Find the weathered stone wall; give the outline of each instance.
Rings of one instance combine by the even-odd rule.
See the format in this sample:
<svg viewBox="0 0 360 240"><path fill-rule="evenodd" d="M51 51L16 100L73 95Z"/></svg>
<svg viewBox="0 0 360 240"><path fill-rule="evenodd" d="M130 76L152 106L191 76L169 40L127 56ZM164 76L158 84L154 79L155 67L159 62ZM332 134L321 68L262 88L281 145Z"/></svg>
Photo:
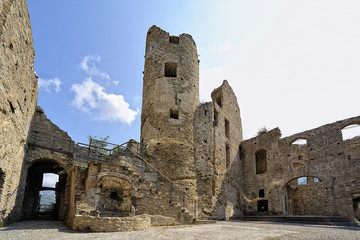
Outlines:
<svg viewBox="0 0 360 240"><path fill-rule="evenodd" d="M241 150L243 169L243 185L244 193L239 200L243 206L245 214L251 215L262 214L301 214L324 215L339 215L354 219L354 212L352 199L360 190L359 170L360 166L359 155L359 137L343 141L341 130L347 126L354 124L359 124L360 117L356 117L322 126L318 128L300 133L284 138L280 138L281 134L279 128L241 143ZM260 150L266 151L266 172L256 174L256 153ZM319 179L318 183L312 180L305 185L296 185L293 181L301 177L307 177L307 179ZM257 210L257 201L268 200L268 210L264 212ZM306 144L302 145L295 144L297 139L306 139ZM262 189L265 196L259 196Z"/></svg>
<svg viewBox="0 0 360 240"><path fill-rule="evenodd" d="M85 231L104 232L116 232L141 230L145 230L151 227L151 222L150 218L145 216L127 217L121 217L123 218L115 217L99 217L89 216L75 215L74 220L72 227L75 230Z"/></svg>
<svg viewBox="0 0 360 240"><path fill-rule="evenodd" d="M28 11L26 1L18 0L5 0L0 2L0 108L0 212L0 222L7 221L13 221L18 219L17 209L14 209L15 201L17 196L24 153L25 146L31 119L37 102L37 81L34 71L34 50ZM14 210L14 214L10 214Z"/></svg>
<svg viewBox="0 0 360 240"><path fill-rule="evenodd" d="M181 206L177 205L182 202L182 195L179 196L176 186L171 190L170 182L160 175L152 168L148 166L140 159L136 157L126 156L120 156L111 163L100 162L96 164L92 161L87 168L81 168L76 171L75 186L75 214L92 215L97 214L101 217L124 217L132 215L146 214L161 215L173 218L175 222L186 223L191 223L194 217L187 211L183 212Z"/></svg>
<svg viewBox="0 0 360 240"><path fill-rule="evenodd" d="M73 157L74 143L65 131L62 130L48 119L41 108L37 105L31 124L21 176L22 181L19 184L19 192L17 200L17 217L32 218L36 217L36 211L39 198L39 192L42 188L43 173L53 173L59 175L59 182L56 187L57 207L57 214L59 219L63 220L67 217L67 213L69 206L70 182L70 175L73 165Z"/></svg>
<svg viewBox="0 0 360 240"><path fill-rule="evenodd" d="M200 105L197 110L195 115L194 128L194 133L195 165L197 180L197 187L198 205L199 213L198 217L201 219L207 219L211 214L213 210L214 182L214 160L213 139L214 135L213 122L213 102L209 102Z"/></svg>
<svg viewBox="0 0 360 240"><path fill-rule="evenodd" d="M242 213L237 201L240 189L238 184L242 182L242 177L238 174L241 170L241 166L239 163L239 145L242 140L242 128L240 114L240 110L238 105L236 96L227 81L225 79L222 85L213 91L211 95L213 104L214 117L213 132L213 149L214 153L213 160L214 169L213 184L213 192L214 210L211 216L218 219L228 219L234 215L241 215Z"/></svg>

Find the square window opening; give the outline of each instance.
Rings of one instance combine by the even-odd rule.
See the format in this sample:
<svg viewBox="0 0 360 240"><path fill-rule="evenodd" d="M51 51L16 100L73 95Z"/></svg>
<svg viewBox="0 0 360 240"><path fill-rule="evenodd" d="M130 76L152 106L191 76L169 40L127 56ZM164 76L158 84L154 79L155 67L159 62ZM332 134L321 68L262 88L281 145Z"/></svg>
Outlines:
<svg viewBox="0 0 360 240"><path fill-rule="evenodd" d="M170 118L177 119L179 119L179 110L175 109L170 109Z"/></svg>
<svg viewBox="0 0 360 240"><path fill-rule="evenodd" d="M177 77L177 64L172 62L169 62L165 63L165 77Z"/></svg>

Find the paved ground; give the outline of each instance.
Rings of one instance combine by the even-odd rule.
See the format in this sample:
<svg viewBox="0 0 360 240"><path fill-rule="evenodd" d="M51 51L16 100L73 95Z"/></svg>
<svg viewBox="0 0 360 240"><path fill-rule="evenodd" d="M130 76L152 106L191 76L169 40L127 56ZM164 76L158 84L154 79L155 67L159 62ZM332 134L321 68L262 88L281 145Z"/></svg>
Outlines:
<svg viewBox="0 0 360 240"><path fill-rule="evenodd" d="M0 240L36 240L49 239L53 240L64 239L84 239L88 240L97 239L105 240L114 239L140 239L144 240L161 239L182 239L186 240L203 239L249 239L253 240L260 239L272 240L279 239L349 239L353 240L360 239L360 227L317 226L312 225L258 222L238 221L219 222L216 224L179 226L169 227L156 227L143 231L127 232L105 233L94 233L74 232L65 227L62 222L37 220L35 221L23 221L0 229Z"/></svg>

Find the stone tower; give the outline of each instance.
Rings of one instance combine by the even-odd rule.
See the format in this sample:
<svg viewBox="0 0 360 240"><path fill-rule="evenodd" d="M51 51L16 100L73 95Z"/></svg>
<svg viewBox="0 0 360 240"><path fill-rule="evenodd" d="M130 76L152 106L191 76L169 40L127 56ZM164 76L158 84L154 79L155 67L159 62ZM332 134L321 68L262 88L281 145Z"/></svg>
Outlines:
<svg viewBox="0 0 360 240"><path fill-rule="evenodd" d="M156 26L152 26L148 31L147 35L143 84L143 94L141 124L141 142L147 145L147 152L157 158L155 165L168 176L177 181L184 182L193 186L195 177L194 164L194 143L193 128L194 114L199 104L199 67L198 56L195 42L189 34L182 34L179 36L171 36L166 32ZM187 185L187 189L196 189Z"/></svg>

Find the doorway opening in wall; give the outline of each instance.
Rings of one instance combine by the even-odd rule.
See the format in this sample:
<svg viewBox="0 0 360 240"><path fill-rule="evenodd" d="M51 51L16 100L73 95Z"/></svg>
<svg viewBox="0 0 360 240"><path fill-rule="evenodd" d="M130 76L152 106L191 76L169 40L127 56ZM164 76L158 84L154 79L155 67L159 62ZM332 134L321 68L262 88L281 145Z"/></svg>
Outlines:
<svg viewBox="0 0 360 240"><path fill-rule="evenodd" d="M353 200L353 206L355 218L358 220L360 220L360 194L357 194L352 197L354 197Z"/></svg>
<svg viewBox="0 0 360 240"><path fill-rule="evenodd" d="M67 174L63 170L54 160L41 160L36 162L29 167L26 182L25 194L23 204L23 217L26 219L47 218L63 220L66 215L68 208L65 204L65 195Z"/></svg>
<svg viewBox="0 0 360 240"><path fill-rule="evenodd" d="M259 200L258 202L257 200L257 204L258 212L264 212L268 211L268 200Z"/></svg>
<svg viewBox="0 0 360 240"><path fill-rule="evenodd" d="M59 179L59 175L51 173L44 173L43 176L42 189L45 189L40 191L39 192L39 202L38 217L41 218L48 218L55 217L56 215L56 183L57 185Z"/></svg>

